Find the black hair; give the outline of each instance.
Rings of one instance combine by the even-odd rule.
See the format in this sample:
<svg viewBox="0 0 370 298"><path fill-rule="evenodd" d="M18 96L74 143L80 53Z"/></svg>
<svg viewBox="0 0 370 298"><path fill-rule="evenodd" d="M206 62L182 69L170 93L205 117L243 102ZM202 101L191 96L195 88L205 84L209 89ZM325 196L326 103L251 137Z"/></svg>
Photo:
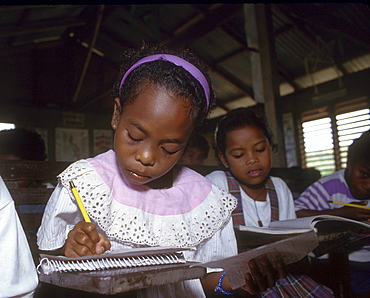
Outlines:
<svg viewBox="0 0 370 298"><path fill-rule="evenodd" d="M277 144L273 144L272 135L269 130L268 125L264 117L257 116L257 114L250 108L239 108L231 111L219 121L216 129L215 134L216 156L219 152L225 155L226 147L226 137L227 133L233 130L236 130L245 126L250 126L258 128L263 134L265 136L272 147L273 151L276 152L277 148Z"/></svg>
<svg viewBox="0 0 370 298"><path fill-rule="evenodd" d="M133 101L141 91L140 87L144 84L153 84L161 86L173 92L177 95L190 99L193 104L192 119L195 129L202 127L210 110L214 107L215 99L211 85L211 81L203 65L195 55L188 50L177 50L169 49L162 45L145 45L139 49L128 49L123 52L122 57L122 62L119 75L113 89L113 96L120 99L121 109L128 103ZM210 89L209 107L207 107L206 98L201 84L187 71L181 67L167 61L159 60L142 64L131 72L126 79L124 83L124 88L120 88L121 79L129 68L140 59L155 54L171 54L179 57L189 62L199 69L207 79Z"/></svg>
<svg viewBox="0 0 370 298"><path fill-rule="evenodd" d="M205 160L208 156L208 154L210 147L208 142L204 136L200 134L194 134L189 140L186 147L185 151L186 151L191 148L196 147L200 148L204 153Z"/></svg>
<svg viewBox="0 0 370 298"><path fill-rule="evenodd" d="M0 131L0 155L13 155L18 157L23 160L31 160L44 161L47 157L45 143L40 134L33 130L24 128L17 128L13 129L5 130Z"/></svg>
<svg viewBox="0 0 370 298"><path fill-rule="evenodd" d="M354 140L352 144L349 146L347 154L347 163L354 164L358 162L370 163L370 130L364 132L359 138Z"/></svg>

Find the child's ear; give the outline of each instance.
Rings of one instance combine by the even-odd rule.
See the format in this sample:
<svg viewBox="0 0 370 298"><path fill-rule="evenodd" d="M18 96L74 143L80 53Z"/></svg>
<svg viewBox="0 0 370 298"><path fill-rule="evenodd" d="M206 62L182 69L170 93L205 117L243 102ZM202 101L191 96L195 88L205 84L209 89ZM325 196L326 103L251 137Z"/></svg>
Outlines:
<svg viewBox="0 0 370 298"><path fill-rule="evenodd" d="M229 168L228 163L223 153L219 152L218 153L218 157L222 163L225 168Z"/></svg>
<svg viewBox="0 0 370 298"><path fill-rule="evenodd" d="M119 98L115 98L114 111L112 116L111 125L114 130L116 130L118 126L118 125L122 110L120 100Z"/></svg>

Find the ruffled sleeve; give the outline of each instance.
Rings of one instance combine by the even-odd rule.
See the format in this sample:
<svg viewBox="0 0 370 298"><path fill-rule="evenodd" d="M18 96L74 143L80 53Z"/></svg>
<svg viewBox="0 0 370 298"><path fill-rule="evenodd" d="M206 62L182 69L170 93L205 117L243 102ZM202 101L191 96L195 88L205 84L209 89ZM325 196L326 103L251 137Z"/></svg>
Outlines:
<svg viewBox="0 0 370 298"><path fill-rule="evenodd" d="M58 183L49 200L46 206L40 227L37 233L37 243L40 250L55 250L63 246L69 232L78 222L84 220L77 206L73 201L67 188L66 188L60 183Z"/></svg>

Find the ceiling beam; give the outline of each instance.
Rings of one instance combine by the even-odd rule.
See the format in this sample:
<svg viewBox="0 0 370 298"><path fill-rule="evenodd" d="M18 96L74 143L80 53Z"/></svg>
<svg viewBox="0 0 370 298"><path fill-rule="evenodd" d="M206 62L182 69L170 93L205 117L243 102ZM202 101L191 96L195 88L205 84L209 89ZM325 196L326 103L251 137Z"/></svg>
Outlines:
<svg viewBox="0 0 370 298"><path fill-rule="evenodd" d="M44 8L48 8L53 7L53 6L53 5L2 5L1 7L0 5L0 12L7 11L22 10L31 8L33 9ZM65 6L74 6L72 5L62 5ZM58 5L55 5L54 6L55 7L58 7Z"/></svg>
<svg viewBox="0 0 370 298"><path fill-rule="evenodd" d="M74 19L70 19L72 20L54 21L40 22L32 24L28 24L27 26L4 26L0 27L0 38L15 36L20 36L28 34L33 34L42 32L53 31L58 29L62 29L70 27L83 26L87 23Z"/></svg>
<svg viewBox="0 0 370 298"><path fill-rule="evenodd" d="M219 4L212 7L213 9L209 10L208 13L202 13L196 16L185 24L181 24L181 28L175 30L174 38L166 42L171 47L182 47L194 40L200 38L213 30L240 13L242 13L242 5L237 4L229 5L221 5ZM242 93L253 98L253 89L249 86L242 82L234 76L221 68L217 63L212 63L205 57L200 57L207 65L209 69L210 69L232 85Z"/></svg>
<svg viewBox="0 0 370 298"><path fill-rule="evenodd" d="M138 34L141 36L146 36L151 42L156 41L157 38L149 26L138 17L135 16L135 12L136 11L132 12L130 6L120 6L120 13L121 17L120 20L126 24L124 25L129 25L131 30L134 32L140 31ZM157 9L157 5L149 5L154 9L146 13L149 14L153 12L153 10Z"/></svg>
<svg viewBox="0 0 370 298"><path fill-rule="evenodd" d="M310 31L306 29L305 22L303 19L298 19L292 16L288 10L287 12L286 6L278 4L273 4L275 9L289 21L295 28L301 32L301 34L305 37L308 42L312 44L313 48L316 49L317 47L317 39ZM347 71L343 68L341 64L337 62L333 55L330 54L330 58L333 62L333 65L337 67L342 73L346 75ZM317 32L314 33L321 38L321 40L326 40ZM318 23L316 18L314 23ZM316 54L320 55L320 52Z"/></svg>
<svg viewBox="0 0 370 298"><path fill-rule="evenodd" d="M213 9L206 15L198 21L193 23L192 25L178 34L172 39L165 42L167 44L171 47L182 47L186 46L193 41L200 38L220 26L225 22L234 17L238 14L242 13L242 4L223 4L225 5L220 5Z"/></svg>
<svg viewBox="0 0 370 298"><path fill-rule="evenodd" d="M230 29L225 27L226 26L221 26L220 29L221 29L232 38L243 48L243 52L247 53L249 51L255 51L257 50L249 47L248 46L247 42L245 39L241 39L234 34L233 33ZM280 78L288 83L296 90L300 89L299 88L292 79L291 79L285 75L279 70L278 69L278 74ZM285 28L284 32L280 31L275 33L274 35L274 39L275 38L279 35L286 32L292 28ZM232 59L233 57L229 55L229 56L220 58L217 63L220 64L226 62L221 60L225 58L228 59ZM235 55L239 55L240 53L235 51ZM292 27L294 26L290 26L288 27ZM253 90L252 87L251 90Z"/></svg>
<svg viewBox="0 0 370 298"><path fill-rule="evenodd" d="M31 10L31 8L27 8L23 10L20 17L19 18L16 27L19 28L23 26L29 15ZM14 44L13 43L15 39L15 36L10 36L8 39L8 45Z"/></svg>
<svg viewBox="0 0 370 298"><path fill-rule="evenodd" d="M60 39L57 39L57 40L45 42L23 44L19 46L14 46L12 45L6 48L1 48L0 51L0 56L5 56L14 54L19 53L24 53L37 49L55 48L64 44L64 40Z"/></svg>
<svg viewBox="0 0 370 298"><path fill-rule="evenodd" d="M92 51L95 45L98 34L103 16L105 5L101 4L98 11L96 23L93 34L93 37L89 45L88 51L84 65L79 81L77 88L72 99L72 103L76 102L80 92L85 76L88 67L90 62L91 54L92 56Z"/></svg>
<svg viewBox="0 0 370 298"><path fill-rule="evenodd" d="M320 9L318 11L321 15L317 15L317 10L314 15L311 10L305 11L304 16L304 20L313 27L319 28L320 30L331 31L335 32L353 41L366 48L370 49L369 29L366 33L361 30L361 27L353 26L352 22L347 22L346 19L339 19L335 13L339 6L345 8L347 4L338 3L332 4L325 3L325 5L315 4L320 6ZM364 4L364 9L369 10L368 4Z"/></svg>

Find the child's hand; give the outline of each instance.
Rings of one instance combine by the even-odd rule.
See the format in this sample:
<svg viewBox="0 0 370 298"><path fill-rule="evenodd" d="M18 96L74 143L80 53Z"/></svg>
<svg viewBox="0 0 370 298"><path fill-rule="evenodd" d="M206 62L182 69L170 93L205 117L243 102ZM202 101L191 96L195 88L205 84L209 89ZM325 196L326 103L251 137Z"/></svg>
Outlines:
<svg viewBox="0 0 370 298"><path fill-rule="evenodd" d="M258 260L253 259L248 262L248 265L250 269L250 273L247 273L245 277L246 284L241 288L244 290L253 295L256 295L267 290L269 288L274 286L276 282L279 278L286 278L288 274L287 270L283 263L279 261L276 262L276 271L272 266L269 260L265 256L259 260L259 262L262 266L262 270L260 270L257 264Z"/></svg>
<svg viewBox="0 0 370 298"><path fill-rule="evenodd" d="M63 248L63 252L66 257L75 257L86 256L96 254L102 254L111 247L110 241L102 234L97 231L95 225L91 223L81 221L76 224L76 226L69 232L68 237Z"/></svg>
<svg viewBox="0 0 370 298"><path fill-rule="evenodd" d="M346 206L337 209L333 209L336 211L336 215L337 215L351 219L362 221L370 221L370 210L368 209L359 208L353 207ZM362 201L360 202L354 202L350 203L353 204L365 206L367 205L368 201Z"/></svg>

